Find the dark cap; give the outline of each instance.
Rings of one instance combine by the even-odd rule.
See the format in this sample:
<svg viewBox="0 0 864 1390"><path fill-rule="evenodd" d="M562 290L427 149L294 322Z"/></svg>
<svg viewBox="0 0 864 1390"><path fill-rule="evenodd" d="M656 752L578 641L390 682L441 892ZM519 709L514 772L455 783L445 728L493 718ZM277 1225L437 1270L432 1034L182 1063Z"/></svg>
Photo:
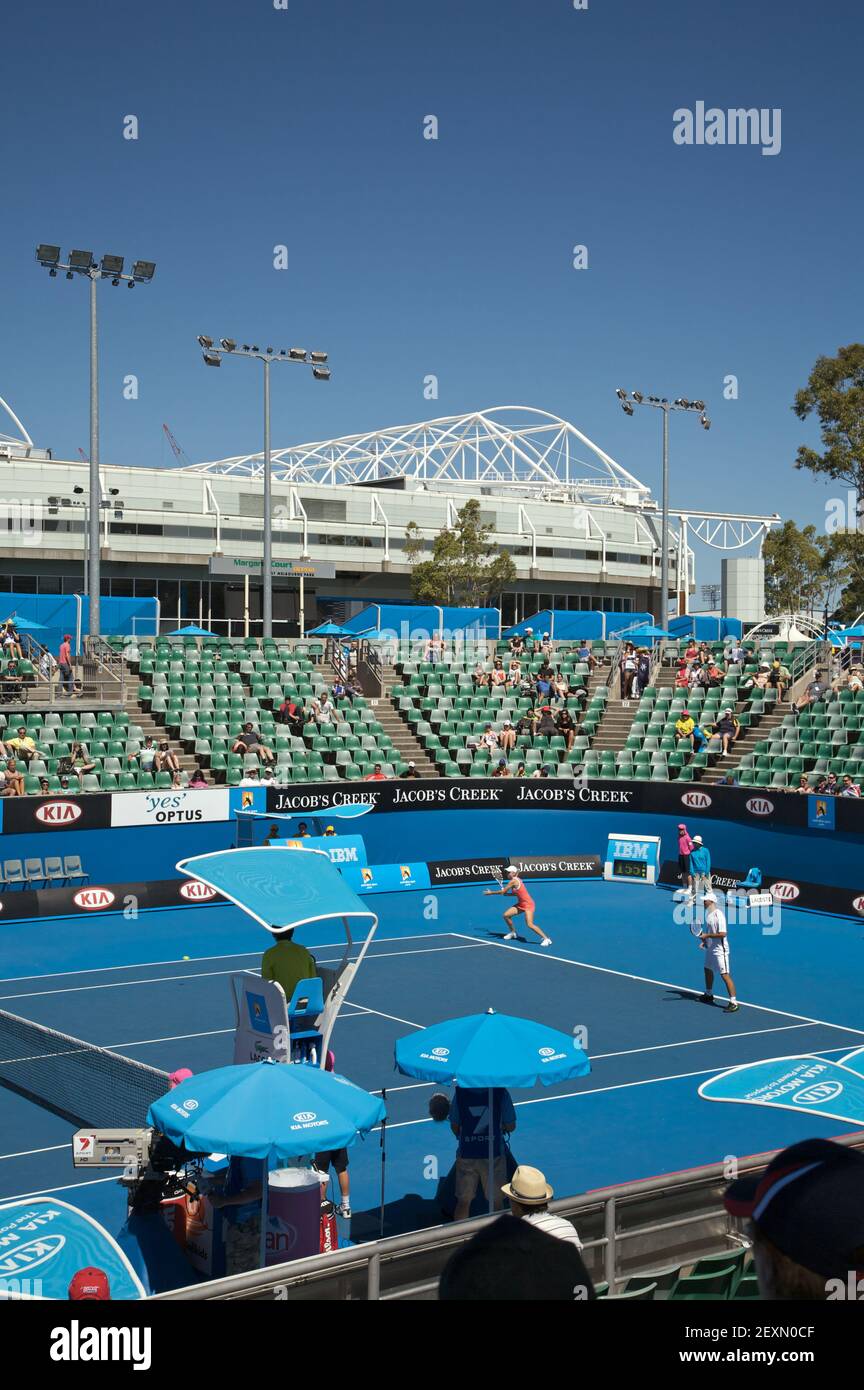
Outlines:
<svg viewBox="0 0 864 1390"><path fill-rule="evenodd" d="M861 1252L864 1248L864 1153L816 1137L799 1142L778 1153L763 1172L736 1180L727 1189L723 1199L727 1210L735 1216L749 1217L760 1232L782 1253L797 1264L826 1278L846 1277L850 1271L864 1272Z"/></svg>

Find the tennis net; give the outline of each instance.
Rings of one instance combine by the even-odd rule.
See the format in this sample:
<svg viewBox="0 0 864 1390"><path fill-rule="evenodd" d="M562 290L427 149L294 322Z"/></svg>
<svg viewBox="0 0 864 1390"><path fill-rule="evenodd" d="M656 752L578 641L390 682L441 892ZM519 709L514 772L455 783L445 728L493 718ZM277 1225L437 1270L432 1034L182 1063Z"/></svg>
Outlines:
<svg viewBox="0 0 864 1390"><path fill-rule="evenodd" d="M88 1125L111 1128L143 1125L149 1105L170 1090L169 1074L134 1060L0 1009L0 1083L50 1109L79 1126Z"/></svg>

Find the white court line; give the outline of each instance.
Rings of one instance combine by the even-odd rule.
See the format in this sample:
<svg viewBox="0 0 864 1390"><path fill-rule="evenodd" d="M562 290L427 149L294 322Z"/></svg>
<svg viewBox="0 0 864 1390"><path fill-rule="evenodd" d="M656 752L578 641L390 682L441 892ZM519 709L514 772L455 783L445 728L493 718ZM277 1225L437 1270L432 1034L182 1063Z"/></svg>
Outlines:
<svg viewBox="0 0 864 1390"><path fill-rule="evenodd" d="M783 1031L791 1031L820 1026L813 1023L796 1023L796 1024L717 1035L619 1051L602 1054L589 1054L592 1061L644 1053L717 1041L726 1041L751 1036L760 1036ZM854 1033L858 1030L848 1030Z"/></svg>
<svg viewBox="0 0 864 1390"><path fill-rule="evenodd" d="M232 969L218 971L191 972L132 980L128 980L46 990L23 992L4 996L0 995L0 1002L10 1002L14 1000L48 996L52 997L71 993L130 988L135 986L191 980L198 978L213 978L234 974ZM472 949L488 943L471 941L469 945L462 945L397 952L379 952L374 955L367 953L364 959L364 964L386 958ZM317 960L318 964L341 964L342 956L336 958Z"/></svg>
<svg viewBox="0 0 864 1390"><path fill-rule="evenodd" d="M4 1154L0 1154L0 1161L9 1159L13 1159L31 1156L38 1154L67 1149L71 1149L72 1145L68 1143L59 1144L35 1149ZM1 1202L6 1199L0 1199Z"/></svg>
<svg viewBox="0 0 864 1390"><path fill-rule="evenodd" d="M499 941L483 941L481 944L507 951L515 950L533 959L551 960L571 966L676 990L691 996L696 995L696 990L691 986L686 986L608 967L603 967L546 953L524 951L519 947L512 948ZM738 999L741 1008L748 1008L817 1025L864 1036L864 1029L856 1028L802 1015L786 1009L774 1008ZM451 934L467 940L477 940L464 934L455 932Z"/></svg>
<svg viewBox="0 0 864 1390"><path fill-rule="evenodd" d="M154 968L161 965L175 965L182 964L182 960L174 959L138 962L128 965L118 965L86 968L61 972L8 977L0 977L0 984L19 981L61 978L92 973L108 973L115 971L145 968ZM393 938L375 937L370 948L374 955L374 947L379 944L387 944L410 940L424 940L455 935L451 932L430 932ZM230 953L192 958L197 963L229 959L241 959L260 957L261 951ZM344 941L318 943L308 949L313 951L340 947L345 945Z"/></svg>

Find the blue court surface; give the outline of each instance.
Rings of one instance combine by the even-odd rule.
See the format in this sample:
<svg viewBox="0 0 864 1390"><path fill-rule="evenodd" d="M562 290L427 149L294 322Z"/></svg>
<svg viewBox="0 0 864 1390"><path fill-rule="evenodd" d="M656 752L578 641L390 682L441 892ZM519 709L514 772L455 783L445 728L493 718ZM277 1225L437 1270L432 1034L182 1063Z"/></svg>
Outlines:
<svg viewBox="0 0 864 1390"><path fill-rule="evenodd" d="M484 898L478 886L370 897L381 924L333 1034L337 1069L368 1090L387 1090L386 1230L390 1232L438 1223L442 1218L439 1185L452 1166L455 1142L447 1124L432 1124L426 1108L434 1086L398 1076L393 1067L394 1042L411 1029L490 1008L543 1021L565 1031L586 1028L592 1074L561 1086L514 1092L518 1124L511 1144L517 1160L541 1167L561 1196L775 1148L805 1137L852 1132L853 1126L804 1114L701 1100L696 1087L714 1073L737 1064L801 1052L837 1057L864 1042L864 923L784 909L780 932L770 936L746 924L730 927L733 972L742 1008L730 1016L720 1006L726 993L717 981L718 1007L700 1003L703 956L686 927L673 920L673 897L664 889L583 880L532 884L539 922L554 938L549 950L532 941L502 942L501 899ZM0 928L0 1007L168 1070L184 1067L197 1071L231 1062L234 1018L227 977L236 970L256 970L270 937L235 908L224 906L146 913L136 922L113 917L12 924ZM115 1177L93 1179L72 1169L69 1123L9 1091L0 1088L0 1199L45 1192L60 1194L116 1230L124 1219L125 1201ZM376 1132L351 1150L353 1239L377 1235L381 1189L380 1134ZM336 963L341 955L340 932L325 924L298 934L320 961Z"/></svg>

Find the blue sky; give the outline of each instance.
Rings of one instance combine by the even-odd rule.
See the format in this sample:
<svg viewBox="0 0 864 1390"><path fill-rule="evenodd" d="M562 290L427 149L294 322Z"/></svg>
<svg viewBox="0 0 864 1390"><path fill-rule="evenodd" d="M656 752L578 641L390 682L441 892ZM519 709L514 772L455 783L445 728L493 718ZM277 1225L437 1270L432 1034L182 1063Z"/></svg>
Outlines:
<svg viewBox="0 0 864 1390"><path fill-rule="evenodd" d="M707 435L691 417L672 420L673 505L764 510L822 524L827 488L792 469L797 444L818 439L789 409L815 358L862 336L860 59L864 17L852 0L695 3L590 0L586 12L563 0L290 0L278 11L270 0L151 0L145 8L48 0L5 17L2 111L6 208L2 229L0 388L41 444L66 457L88 447L86 287L39 271L32 254L38 240L156 260L154 284L131 292L102 285L102 459L123 464L174 463L160 430L165 420L193 461L260 448L260 384L246 363L206 370L195 342L196 333L330 350L334 378L326 386L291 368L274 380L274 447L510 402L562 414L657 489L660 419L653 411L623 416L613 388L705 398L714 425ZM771 158L755 147L675 145L672 112L702 100L709 106L782 109L782 149ZM698 548L699 579L715 577L718 561ZM572 269L573 245L588 246L588 270ZM123 400L125 374L139 377L139 400ZM288 270L273 269L274 245L288 245ZM422 398L428 373L439 377L439 401ZM423 140L424 116L438 118L439 139ZM726 375L738 377L739 399L722 399ZM138 117L139 139L123 139L123 118Z"/></svg>

